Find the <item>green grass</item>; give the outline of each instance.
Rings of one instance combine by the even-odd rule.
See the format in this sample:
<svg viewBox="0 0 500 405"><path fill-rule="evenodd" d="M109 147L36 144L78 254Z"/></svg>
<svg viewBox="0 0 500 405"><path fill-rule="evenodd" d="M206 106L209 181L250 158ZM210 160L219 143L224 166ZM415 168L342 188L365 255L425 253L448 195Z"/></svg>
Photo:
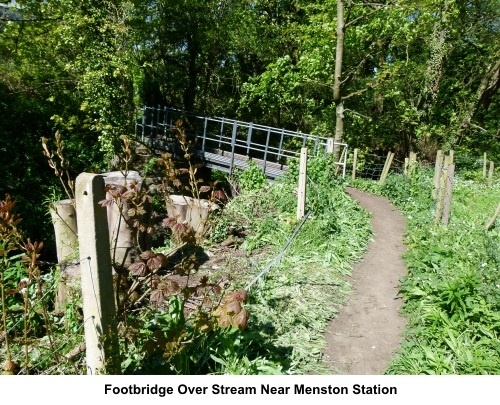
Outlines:
<svg viewBox="0 0 500 405"><path fill-rule="evenodd" d="M320 373L330 373L322 361L325 344L324 332L329 322L338 312L350 291L350 286L346 279L351 270L351 264L361 258L371 234L368 214L344 192L344 183L335 179L330 171L334 168L322 160L312 160L308 168L308 197L306 210L310 209L312 214L300 231L281 262L251 288L248 307L251 313L250 329L263 335L269 347L286 358L282 371L289 374ZM286 243L297 223L295 218L297 200L293 192L297 185L297 167L292 167L291 172L285 179L256 192L245 193L232 200L226 208L222 222L245 230L248 234L242 248L249 252L260 247L265 247L267 259L261 260L245 273L239 283L243 288L277 254Z"/></svg>

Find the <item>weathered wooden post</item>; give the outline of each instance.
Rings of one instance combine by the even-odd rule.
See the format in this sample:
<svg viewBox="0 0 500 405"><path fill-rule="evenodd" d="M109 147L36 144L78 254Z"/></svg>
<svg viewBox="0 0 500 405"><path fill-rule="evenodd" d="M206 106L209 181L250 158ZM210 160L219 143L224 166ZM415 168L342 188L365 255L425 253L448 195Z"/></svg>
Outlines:
<svg viewBox="0 0 500 405"><path fill-rule="evenodd" d="M332 154L333 154L334 148L334 139L332 138L328 138L327 141L327 153Z"/></svg>
<svg viewBox="0 0 500 405"><path fill-rule="evenodd" d="M301 148L300 160L299 169L299 177L298 194L297 215L297 219L301 219L305 213L306 190L307 168L307 148Z"/></svg>
<svg viewBox="0 0 500 405"><path fill-rule="evenodd" d="M497 218L500 214L500 202L496 209L494 214L490 220L487 223L485 227L486 232L487 231L492 227L495 222Z"/></svg>
<svg viewBox="0 0 500 405"><path fill-rule="evenodd" d="M445 190L444 204L442 218L442 222L444 225L448 225L450 216L452 196L453 181L454 177L455 165L450 163L447 170L447 176Z"/></svg>
<svg viewBox="0 0 500 405"><path fill-rule="evenodd" d="M109 236L106 208L100 206L98 202L105 199L104 181L102 176L88 173L81 173L76 180L76 203L81 272L82 293L86 351L87 373L92 375L99 374L120 374L120 362L113 288Z"/></svg>
<svg viewBox="0 0 500 405"><path fill-rule="evenodd" d="M411 176L413 173L413 172L415 169L417 161L417 154L414 152L410 152L409 160L409 164L408 177L411 178Z"/></svg>
<svg viewBox="0 0 500 405"><path fill-rule="evenodd" d="M494 170L494 162L492 161L490 161L490 164L488 176L488 187L492 187L492 183Z"/></svg>
<svg viewBox="0 0 500 405"><path fill-rule="evenodd" d="M390 152L389 152L380 178L379 180L379 184L382 185L384 185L394 157L394 153Z"/></svg>
<svg viewBox="0 0 500 405"><path fill-rule="evenodd" d="M483 159L483 178L486 178L487 172L487 154L488 153L484 152Z"/></svg>
<svg viewBox="0 0 500 405"><path fill-rule="evenodd" d="M443 164L444 156L442 150L438 150L436 156L435 168L434 179L434 187L432 195L434 201L437 197L438 190L440 182L440 178L441 168Z"/></svg>
<svg viewBox="0 0 500 405"><path fill-rule="evenodd" d="M352 176L352 180L355 180L356 178L356 172L357 162L358 152L358 148L355 148L354 151L353 161Z"/></svg>
<svg viewBox="0 0 500 405"><path fill-rule="evenodd" d="M408 174L409 158L405 158L404 163L404 175L407 176Z"/></svg>
<svg viewBox="0 0 500 405"><path fill-rule="evenodd" d="M435 222L436 223L442 219L443 209L446 184L448 167L449 166L450 158L449 156L446 156L444 160L444 165L440 180L439 190L437 194L438 196L437 203L436 207Z"/></svg>

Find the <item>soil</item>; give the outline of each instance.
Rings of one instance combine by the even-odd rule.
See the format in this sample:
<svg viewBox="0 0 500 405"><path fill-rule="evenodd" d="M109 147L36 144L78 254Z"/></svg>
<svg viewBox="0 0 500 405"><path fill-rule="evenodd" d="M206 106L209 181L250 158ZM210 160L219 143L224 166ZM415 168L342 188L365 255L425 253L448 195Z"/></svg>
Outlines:
<svg viewBox="0 0 500 405"><path fill-rule="evenodd" d="M382 374L389 364L390 358L399 348L402 340L401 335L405 326L405 320L399 313L403 301L398 294L400 280L407 272L402 256L406 249L403 243L403 238L406 225L405 220L398 210L384 198L354 189L346 190L363 208L372 213L372 227L374 234L374 239L369 245L363 261L354 266L351 279L353 291L348 301L336 319L329 326L326 334L327 346L325 353L326 361L333 374L372 375Z"/></svg>

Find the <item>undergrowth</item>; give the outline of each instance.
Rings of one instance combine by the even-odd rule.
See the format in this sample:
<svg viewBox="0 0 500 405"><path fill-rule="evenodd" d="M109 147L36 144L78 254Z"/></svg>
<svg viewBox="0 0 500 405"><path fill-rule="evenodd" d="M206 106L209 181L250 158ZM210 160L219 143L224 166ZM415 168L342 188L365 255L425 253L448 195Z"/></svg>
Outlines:
<svg viewBox="0 0 500 405"><path fill-rule="evenodd" d="M356 181L354 186L387 196L407 217L407 233L406 242L408 249L405 258L409 274L402 280L401 291L405 301L404 312L409 322L401 349L386 370L386 374L500 374L500 284L499 280L500 258L498 247L500 243L499 223L489 231L485 231L485 224L492 215L500 198L500 190L498 184L491 188L487 187L484 180L479 182L480 173L471 180L463 179L459 172L454 181L450 224L446 226L434 223L435 206L431 196L433 181L433 170L418 170L410 180L406 176L390 175L384 187L369 181ZM472 178L467 171L467 179Z"/></svg>
<svg viewBox="0 0 500 405"><path fill-rule="evenodd" d="M333 175L334 167L328 161L321 159L311 159L308 164L307 196L306 209L311 211L311 216L305 223L280 263L250 288L248 308L252 315L249 321L249 329L258 332L274 350L288 360L283 366L282 372L293 374L314 373L329 373L328 369L322 362L322 354L325 346L324 331L329 321L338 312L350 290L346 277L351 271L350 265L361 258L371 233L368 214L344 192L344 182ZM221 223L229 224L246 235L242 247L248 254L260 248L268 259L258 261L241 276L240 287L245 287L284 246L297 224L296 213L297 199L295 192L298 182L298 165L292 164L289 172L284 179L256 191L244 192L227 204Z"/></svg>

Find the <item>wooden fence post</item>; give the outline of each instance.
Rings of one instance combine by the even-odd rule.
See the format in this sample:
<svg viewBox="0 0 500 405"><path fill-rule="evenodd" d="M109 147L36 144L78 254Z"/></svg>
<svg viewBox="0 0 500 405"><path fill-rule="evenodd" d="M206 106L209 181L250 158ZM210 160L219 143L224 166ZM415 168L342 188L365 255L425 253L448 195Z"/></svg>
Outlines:
<svg viewBox="0 0 500 405"><path fill-rule="evenodd" d="M76 199L78 234L80 257L82 293L86 351L87 373L92 375L99 374L120 374L120 362L113 287L109 237L106 208L99 205L99 201L105 200L105 186L103 176L87 173L81 173L76 180Z"/></svg>
<svg viewBox="0 0 500 405"><path fill-rule="evenodd" d="M492 161L490 161L490 166L488 176L488 187L492 187L492 183L494 170L494 162Z"/></svg>
<svg viewBox="0 0 500 405"><path fill-rule="evenodd" d="M406 176L408 175L409 159L410 158L405 158L404 165L404 175Z"/></svg>
<svg viewBox="0 0 500 405"><path fill-rule="evenodd" d="M500 202L495 212L491 219L488 222L485 227L486 232L487 231L492 227L495 222L497 218L500 214Z"/></svg>
<svg viewBox="0 0 500 405"><path fill-rule="evenodd" d="M386 157L386 159L384 163L383 169L380 176L379 180L379 184L382 184L382 180L388 163L392 152L389 151Z"/></svg>
<svg viewBox="0 0 500 405"><path fill-rule="evenodd" d="M389 152L387 157L385 165L380 178L379 183L380 185L384 185L394 157L394 153L390 152Z"/></svg>
<svg viewBox="0 0 500 405"><path fill-rule="evenodd" d="M450 165L454 163L454 150L451 149L449 152L450 161L449 162Z"/></svg>
<svg viewBox="0 0 500 405"><path fill-rule="evenodd" d="M448 166L447 174L445 190L444 205L442 219L442 223L447 226L449 222L450 213L451 209L452 191L454 175L455 167L454 163Z"/></svg>
<svg viewBox="0 0 500 405"><path fill-rule="evenodd" d="M486 178L487 174L487 154L488 153L484 152L483 159L483 178Z"/></svg>
<svg viewBox="0 0 500 405"><path fill-rule="evenodd" d="M333 154L334 148L334 139L332 138L328 138L327 141L327 153L332 154Z"/></svg>
<svg viewBox="0 0 500 405"><path fill-rule="evenodd" d="M441 166L443 165L443 161L444 157L442 150L438 150L436 156L435 170L434 177L434 187L432 195L434 201L437 197L440 180Z"/></svg>
<svg viewBox="0 0 500 405"><path fill-rule="evenodd" d="M409 160L409 164L408 177L411 178L411 176L415 168L417 160L417 154L414 152L410 152Z"/></svg>
<svg viewBox="0 0 500 405"><path fill-rule="evenodd" d="M297 215L297 219L301 219L305 213L306 190L307 170L307 148L301 148L300 162L299 167L299 177L298 194Z"/></svg>
<svg viewBox="0 0 500 405"><path fill-rule="evenodd" d="M356 172L357 162L358 152L358 148L355 148L354 150L353 163L352 176L352 180L355 180L356 178Z"/></svg>
<svg viewBox="0 0 500 405"><path fill-rule="evenodd" d="M444 160L444 164L440 179L439 189L437 203L436 207L435 222L436 223L441 220L443 212L444 199L445 193L448 165L449 167L450 157L446 156Z"/></svg>

